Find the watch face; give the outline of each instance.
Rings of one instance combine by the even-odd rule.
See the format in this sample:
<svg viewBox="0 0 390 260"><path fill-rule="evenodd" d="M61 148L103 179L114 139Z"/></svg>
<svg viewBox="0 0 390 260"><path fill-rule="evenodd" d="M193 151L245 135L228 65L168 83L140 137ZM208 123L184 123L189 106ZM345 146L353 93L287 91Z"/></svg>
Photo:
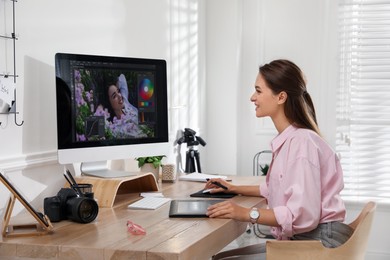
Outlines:
<svg viewBox="0 0 390 260"><path fill-rule="evenodd" d="M257 219L259 217L259 213L256 209L252 209L250 213L250 217L253 219Z"/></svg>

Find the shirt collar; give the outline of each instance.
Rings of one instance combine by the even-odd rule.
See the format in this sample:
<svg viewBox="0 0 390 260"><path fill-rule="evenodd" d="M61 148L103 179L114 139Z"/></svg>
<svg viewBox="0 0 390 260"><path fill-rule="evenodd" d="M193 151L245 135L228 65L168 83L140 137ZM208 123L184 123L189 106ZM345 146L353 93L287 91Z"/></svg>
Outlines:
<svg viewBox="0 0 390 260"><path fill-rule="evenodd" d="M272 151L275 151L279 149L292 133L296 131L297 129L295 126L291 125L290 125L280 133L271 141L271 145Z"/></svg>

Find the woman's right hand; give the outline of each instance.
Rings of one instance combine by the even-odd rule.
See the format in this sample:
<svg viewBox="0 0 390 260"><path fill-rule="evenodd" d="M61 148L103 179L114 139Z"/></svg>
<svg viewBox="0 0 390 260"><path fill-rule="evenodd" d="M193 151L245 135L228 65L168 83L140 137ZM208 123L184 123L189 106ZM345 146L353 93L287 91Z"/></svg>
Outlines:
<svg viewBox="0 0 390 260"><path fill-rule="evenodd" d="M210 193L217 193L219 192L232 193L232 192L234 185L220 178L214 178L212 179L208 179L204 189L210 189Z"/></svg>

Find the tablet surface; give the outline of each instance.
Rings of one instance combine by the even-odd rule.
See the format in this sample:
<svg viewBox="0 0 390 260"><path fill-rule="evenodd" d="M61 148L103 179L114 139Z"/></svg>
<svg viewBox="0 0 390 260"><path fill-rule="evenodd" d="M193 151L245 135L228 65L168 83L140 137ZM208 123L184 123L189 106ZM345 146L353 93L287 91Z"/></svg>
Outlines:
<svg viewBox="0 0 390 260"><path fill-rule="evenodd" d="M206 214L207 209L210 205L224 201L224 200L220 199L216 200L215 199L211 200L206 199L204 200L172 200L170 206L169 217L208 217Z"/></svg>
<svg viewBox="0 0 390 260"><path fill-rule="evenodd" d="M220 192L216 193L212 193L206 192L207 193L202 192L204 191L203 189L199 191L194 193L190 194L190 197L194 197L211 198L231 198L235 196L237 196L237 194L229 193Z"/></svg>

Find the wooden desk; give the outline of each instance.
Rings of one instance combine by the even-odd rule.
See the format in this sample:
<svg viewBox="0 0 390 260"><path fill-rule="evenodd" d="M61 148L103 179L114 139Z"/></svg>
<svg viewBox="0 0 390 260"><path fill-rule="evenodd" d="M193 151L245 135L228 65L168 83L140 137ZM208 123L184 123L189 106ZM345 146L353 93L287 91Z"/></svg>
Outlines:
<svg viewBox="0 0 390 260"><path fill-rule="evenodd" d="M193 218L168 218L169 203L156 210L127 210L127 205L138 197L139 193L131 193L128 201L116 205L112 208L101 208L98 217L94 222L87 224L81 224L69 221L54 223L54 232L48 235L29 237L7 238L0 238L0 259L92 259L96 260L113 259L194 259L204 260L208 259L246 231L247 223L223 219ZM166 197L175 198L184 198L188 199L190 194L203 188L204 183L181 181L174 183L159 183L160 190ZM238 196L232 199L244 207L261 207L266 205L263 198ZM128 232L126 226L127 220L131 220L145 228L147 235L133 235ZM262 177L233 177L233 182L239 184L248 184L259 183Z"/></svg>

